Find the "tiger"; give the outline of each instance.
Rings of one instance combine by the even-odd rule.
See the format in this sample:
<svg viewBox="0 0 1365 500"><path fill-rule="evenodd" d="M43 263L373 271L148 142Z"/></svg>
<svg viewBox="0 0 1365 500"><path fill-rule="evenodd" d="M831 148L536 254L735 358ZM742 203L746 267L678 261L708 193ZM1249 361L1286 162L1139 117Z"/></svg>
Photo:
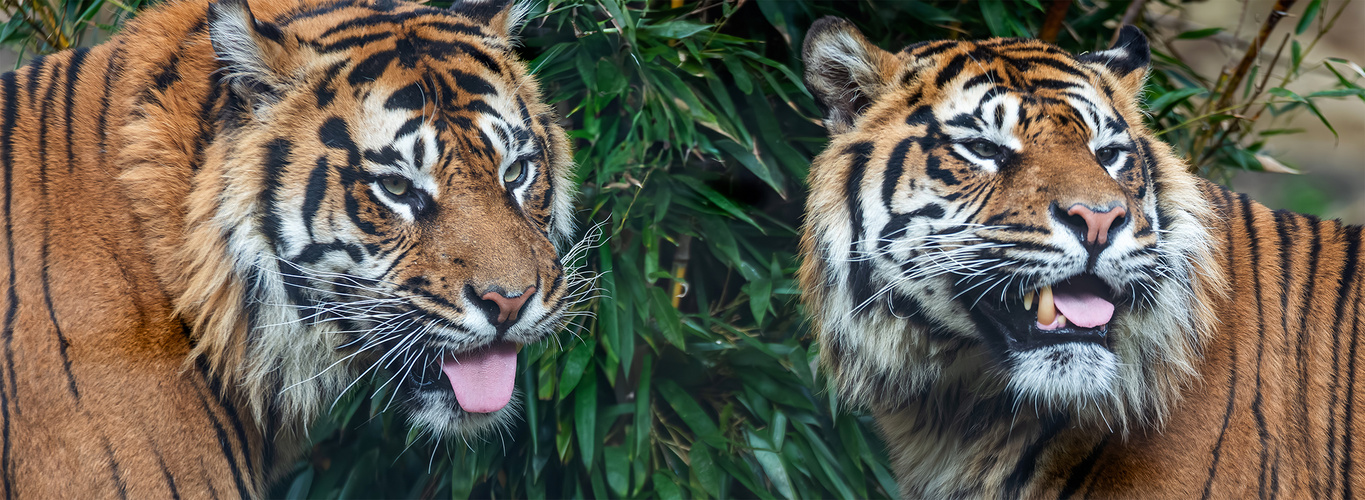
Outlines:
<svg viewBox="0 0 1365 500"><path fill-rule="evenodd" d="M1 256L0 419L0 498L261 498L301 453L309 422L368 380L413 427L437 439L477 435L509 426L518 409L514 396L519 350L559 330L582 282L574 270L572 154L566 134L516 50L517 34L530 5L503 0L460 0L448 9L390 0L292 0L287 2L178 0L144 11L104 44L46 55L0 77Z"/></svg>
<svg viewBox="0 0 1365 500"><path fill-rule="evenodd" d="M885 442L900 494L906 498L1154 498L1351 497L1365 494L1365 451L1353 442L1365 429L1365 358L1359 346L1365 321L1362 227L1267 207L1192 174L1187 164L1145 124L1141 97L1152 57L1148 41L1137 27L1123 26L1111 48L1076 55L1032 38L916 42L895 54L877 47L847 20L827 16L812 25L803 44L804 82L821 105L830 142L811 164L798 278L830 388L845 405L869 412Z"/></svg>

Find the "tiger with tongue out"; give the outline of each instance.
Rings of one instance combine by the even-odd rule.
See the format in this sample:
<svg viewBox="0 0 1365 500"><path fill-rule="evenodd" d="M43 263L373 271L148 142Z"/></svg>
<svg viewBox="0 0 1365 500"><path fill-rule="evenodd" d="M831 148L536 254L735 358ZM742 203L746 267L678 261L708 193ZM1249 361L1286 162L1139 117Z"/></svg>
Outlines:
<svg viewBox="0 0 1365 500"><path fill-rule="evenodd" d="M1365 320L1361 258L1362 228L1267 208L1197 177L1145 126L1139 100L1150 56L1145 36L1128 26L1110 50L1074 56L1039 40L928 41L891 54L871 44L847 21L825 17L810 29L804 47L807 86L825 107L831 143L812 165L799 280L816 325L822 361L841 399L871 410L886 440L904 498L1234 498L1286 495L1320 498L1365 493L1365 445L1353 441L1365 428L1365 349L1358 349Z"/></svg>
<svg viewBox="0 0 1365 500"><path fill-rule="evenodd" d="M588 282L562 265L569 256L558 249L572 232L571 154L567 137L514 49L516 32L530 5L506 0L460 0L448 9L388 0L179 0L147 10L104 45L49 55L0 77L0 249L0 492L2 498L259 498L299 453L307 425L362 379L374 378L416 428L443 438L487 433L511 420L518 347L555 333Z"/></svg>

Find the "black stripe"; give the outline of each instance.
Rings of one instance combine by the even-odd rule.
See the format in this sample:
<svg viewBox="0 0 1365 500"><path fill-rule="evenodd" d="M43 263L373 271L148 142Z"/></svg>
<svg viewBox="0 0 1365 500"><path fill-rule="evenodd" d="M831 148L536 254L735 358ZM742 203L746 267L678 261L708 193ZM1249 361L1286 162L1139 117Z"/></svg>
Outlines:
<svg viewBox="0 0 1365 500"><path fill-rule="evenodd" d="M1307 216L1306 221L1311 233L1311 245L1306 259L1309 269L1306 275L1305 289L1302 294L1303 302L1299 309L1300 313L1300 319L1297 337L1297 351L1296 355L1299 366L1299 402L1302 414L1306 416L1312 413L1308 398L1309 370L1306 337L1308 333L1308 321L1312 314L1312 308L1320 254L1322 247L1322 241L1318 219ZM1317 482L1320 474L1311 474L1313 491L1317 491ZM1308 466L1315 466L1317 461L1311 461ZM1308 437L1305 433L1305 444Z"/></svg>
<svg viewBox="0 0 1365 500"><path fill-rule="evenodd" d="M396 35L391 32L381 32L377 33L369 33L347 37L327 43L314 42L310 43L316 51L324 54L339 51L348 50L359 46L394 37Z"/></svg>
<svg viewBox="0 0 1365 500"><path fill-rule="evenodd" d="M248 499L250 491L247 487L237 463L234 450L228 436L219 420L212 410L203 394L199 394L202 411L209 419L214 429L222 455L228 465L238 491L238 496ZM221 400L223 395L215 393L212 398ZM204 378L208 378L206 373Z"/></svg>
<svg viewBox="0 0 1365 500"><path fill-rule="evenodd" d="M1091 76L1081 69L1067 61L1046 57L1016 57L1010 59L1010 62L1024 70L1029 70L1034 65L1044 66L1089 81Z"/></svg>
<svg viewBox="0 0 1365 500"><path fill-rule="evenodd" d="M1229 393L1224 418L1214 447L1211 451L1212 460L1208 468L1208 477L1201 498L1206 500L1212 497L1212 487L1221 457L1221 450L1235 405L1238 374L1237 365L1237 338L1228 338L1230 366L1228 385ZM1235 258L1236 238L1231 226L1231 221L1227 221L1226 235L1229 282L1236 283L1236 267L1233 262ZM1226 190L1219 190L1224 199L1222 205L1224 213L1232 210L1231 203ZM1232 297L1232 303L1238 303L1239 297Z"/></svg>
<svg viewBox="0 0 1365 500"><path fill-rule="evenodd" d="M358 263L363 260L363 249L359 246L354 244L342 242L338 240L328 243L311 243L304 246L297 255L293 256L289 260L297 264L305 265L315 263L328 253L336 251L343 251L354 261Z"/></svg>
<svg viewBox="0 0 1365 500"><path fill-rule="evenodd" d="M954 47L960 46L960 42L949 41L945 40L936 42L924 42L906 47L904 50L914 51L911 53L917 58L925 58L934 56Z"/></svg>
<svg viewBox="0 0 1365 500"><path fill-rule="evenodd" d="M475 75L454 70L450 70L448 76L454 81L454 85L459 89L471 94L482 95L497 95L497 92L493 85L483 78Z"/></svg>
<svg viewBox="0 0 1365 500"><path fill-rule="evenodd" d="M1073 466L1068 475L1067 480L1057 498L1060 500L1068 498L1078 493L1093 470L1097 462L1108 442L1108 436L1096 445L1086 457L1080 462Z"/></svg>
<svg viewBox="0 0 1365 500"><path fill-rule="evenodd" d="M1337 443L1338 436L1337 405L1338 401L1341 348L1341 329L1335 327L1344 316L1350 292L1349 287L1356 270L1356 260L1353 255L1358 252L1358 240L1350 239L1348 234L1343 230L1340 234L1347 244L1344 266L1340 274L1339 285L1336 293L1337 303L1334 312L1334 327L1330 332L1333 338L1333 365L1330 386L1331 397L1329 407L1329 433L1328 460L1329 466L1334 468L1344 466L1344 462L1338 466ZM1336 489L1337 475L1329 475L1329 493ZM1349 479L1342 484L1349 483ZM1348 387L1347 392L1353 389Z"/></svg>
<svg viewBox="0 0 1365 500"><path fill-rule="evenodd" d="M1243 220L1250 245L1251 264L1249 269L1253 279L1253 299L1257 308L1257 325L1258 337L1256 359L1256 387L1252 407L1261 447L1260 458L1261 472L1258 477L1259 498L1265 498L1269 463L1269 434L1263 407L1262 380L1262 365L1265 340L1264 297L1260 277L1260 238L1255 226L1255 214L1249 198L1244 194L1239 195L1244 218Z"/></svg>
<svg viewBox="0 0 1365 500"><path fill-rule="evenodd" d="M845 197L849 214L852 238L849 250L851 254L856 255L859 241L863 238L863 216L861 206L861 186L869 159L874 148L874 144L870 142L859 142L848 146L843 153L853 156L845 183ZM863 297L871 291L866 289L870 284L870 269L863 260L854 259L850 266L849 282L850 291L858 302L863 300L855 297Z"/></svg>
<svg viewBox="0 0 1365 500"><path fill-rule="evenodd" d="M415 82L392 93L385 103L385 108L391 110L421 110L427 101L426 96L426 91L422 88L420 83ZM398 136L405 135L400 132Z"/></svg>
<svg viewBox="0 0 1365 500"><path fill-rule="evenodd" d="M54 215L49 198L49 184L47 176L48 166L48 152L47 135L50 122L49 111L54 102L55 91L59 87L57 77L60 64L53 64L51 77L45 80L48 84L41 107L36 148L38 152L38 179L40 212L42 219L41 242L39 246L39 272L45 306L54 329L59 349L59 353L71 393L79 404L80 397L68 353L69 343L59 324L51 294L49 271L52 266L49 262L49 237L51 233L51 219Z"/></svg>
<svg viewBox="0 0 1365 500"><path fill-rule="evenodd" d="M1005 480L1003 498L1020 498L1030 484L1037 469L1038 459L1048 447L1052 441L1067 425L1067 420L1054 416L1048 416L1043 419L1040 435L1024 451L1020 456L1013 470Z"/></svg>
<svg viewBox="0 0 1365 500"><path fill-rule="evenodd" d="M211 391L219 396L220 406L232 424L236 435L241 446L246 469L248 477L256 477L253 471L253 463L251 459L250 444L245 431L245 427L240 418L231 397L227 397L219 379L212 374L204 358L200 357L197 361L198 367L208 384Z"/></svg>
<svg viewBox="0 0 1365 500"><path fill-rule="evenodd" d="M411 11L391 14L383 13L377 13L369 15L358 15L329 29L321 34L319 38L324 39L330 36L349 29L361 27L372 27L382 24L400 24L424 16L435 15L448 18L449 12L431 8L418 8ZM296 17L286 22L288 24L308 16L317 15L311 12ZM484 36L482 32L475 31L473 36ZM461 22L459 26L473 26ZM448 23L441 23L451 26L456 26ZM372 10L375 6L369 6Z"/></svg>
<svg viewBox="0 0 1365 500"><path fill-rule="evenodd" d="M352 86L357 86L363 83L377 80L388 68L393 61L398 58L400 54L396 51L392 50L388 50L375 53L354 65L348 74L347 79L348 83Z"/></svg>
<svg viewBox="0 0 1365 500"><path fill-rule="evenodd" d="M1351 321L1348 377L1346 390L1343 438L1343 457L1341 467L1341 476L1343 480L1343 498L1354 498L1352 477L1353 461L1353 415L1356 386L1356 365L1359 336L1355 335L1359 312L1360 300L1351 300L1353 313L1348 316L1337 315ZM1355 278L1361 235L1360 227L1348 226L1343 235L1348 238L1346 256L1347 269L1342 275L1343 295L1339 298L1346 298L1356 286L1348 290L1346 284L1352 282L1359 283ZM1335 333L1339 337L1347 332L1344 325ZM1338 311L1344 313L1344 309ZM1354 235L1350 234L1354 230Z"/></svg>
<svg viewBox="0 0 1365 500"><path fill-rule="evenodd" d="M14 258L13 225L11 220L13 159L13 133L17 112L17 84L15 71L0 75L0 85L3 91L3 122L0 127L0 162L3 169L3 215L8 267L7 306L3 329L6 370L6 381L9 387L7 397L4 391L0 391L0 415L3 419L3 449L0 453L5 489L6 499L10 500L14 497L11 478L13 464L10 455L11 444L10 429L12 420L10 416L10 401L14 401L16 414L18 409L13 353L11 345L18 306L18 298L16 288L16 268Z"/></svg>
<svg viewBox="0 0 1365 500"><path fill-rule="evenodd" d="M305 196L302 207L302 217L311 242L314 240L314 219L326 194L328 177L331 168L326 157L318 157L316 166L310 173L305 192Z"/></svg>
<svg viewBox="0 0 1365 500"><path fill-rule="evenodd" d="M110 443L106 437L104 440L104 445L108 461L108 465L110 469L112 481L120 498L125 500L128 498L127 491L127 486L120 472L119 466L114 454Z"/></svg>
<svg viewBox="0 0 1365 500"><path fill-rule="evenodd" d="M75 165L73 110L75 106L74 99L78 87L80 70L88 53L88 48L79 48L73 52L72 58L67 73L67 82L65 90L64 115L64 122L66 126L65 141L66 145L68 173L74 172Z"/></svg>
<svg viewBox="0 0 1365 500"><path fill-rule="evenodd" d="M173 476L168 469L163 457L158 448L153 443L152 449L157 459L158 465L167 483L171 496L175 500L180 500L180 496Z"/></svg>
<svg viewBox="0 0 1365 500"><path fill-rule="evenodd" d="M915 138L907 138L900 141L893 150L886 165L884 172L882 187L882 203L887 212L892 212L892 199L903 172L906 158L910 146L915 142Z"/></svg>
<svg viewBox="0 0 1365 500"><path fill-rule="evenodd" d="M107 119L111 103L110 97L113 90L113 77L119 70L119 48L115 48L110 54L105 70L102 95L100 103L100 109L98 115L96 129L99 136L99 147L98 152L101 159L101 164L107 163L105 159L108 153L107 142L108 131L107 126Z"/></svg>
<svg viewBox="0 0 1365 500"><path fill-rule="evenodd" d="M282 184L282 180L289 163L292 146L291 142L283 138L277 138L264 145L265 155L263 189L260 196L264 214L262 220L261 230L278 255L283 253L281 227L282 221L277 209L278 199L278 192Z"/></svg>
<svg viewBox="0 0 1365 500"><path fill-rule="evenodd" d="M163 92L170 88L170 86L179 81L181 77L178 66L179 66L180 56L178 52L172 52L168 60L161 66L160 70L153 78L152 82L156 90Z"/></svg>
<svg viewBox="0 0 1365 500"><path fill-rule="evenodd" d="M37 100L37 95L40 82L40 77L43 69L49 57L44 55L34 58L27 66L27 80L24 86L24 90L28 98L28 104L30 108L35 107Z"/></svg>
<svg viewBox="0 0 1365 500"><path fill-rule="evenodd" d="M498 59L490 55L485 51L471 44L460 41L441 41L426 39L421 39L424 53L434 58L441 59L446 59L455 54L465 54L493 73L501 75L505 72L498 62Z"/></svg>
<svg viewBox="0 0 1365 500"><path fill-rule="evenodd" d="M941 88L954 78L959 75L969 58L968 54L961 53L954 56L940 69L935 81L934 87Z"/></svg>
<svg viewBox="0 0 1365 500"><path fill-rule="evenodd" d="M319 81L314 89L317 108L322 108L328 106L335 97L336 92L335 87L335 78L347 63L346 61L339 61L330 66L324 73L323 77Z"/></svg>

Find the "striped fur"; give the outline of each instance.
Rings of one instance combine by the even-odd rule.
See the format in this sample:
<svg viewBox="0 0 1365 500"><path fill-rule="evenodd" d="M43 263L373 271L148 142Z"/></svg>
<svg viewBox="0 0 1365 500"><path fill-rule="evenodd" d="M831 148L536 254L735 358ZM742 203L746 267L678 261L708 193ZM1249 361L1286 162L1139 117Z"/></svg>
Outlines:
<svg viewBox="0 0 1365 500"><path fill-rule="evenodd" d="M46 56L0 78L0 165L3 169L0 243L3 328L0 347L0 498L200 498L264 496L270 478L297 453L303 428L362 376L396 386L393 403L419 428L439 437L475 433L505 423L515 409L482 414L462 412L448 386L437 385L441 355L475 349L495 340L532 343L557 329L583 282L561 264L560 245L571 232L570 154L567 140L511 46L524 9L496 0L458 2L450 11L399 2L361 0L273 2L182 0L145 12L107 44ZM521 291L536 286L518 322L495 328L481 290ZM385 182L409 185L402 197L383 187Z"/></svg>
<svg viewBox="0 0 1365 500"><path fill-rule="evenodd" d="M1188 173L1186 165L1143 124L1139 97L1149 57L1146 38L1129 26L1111 50L1074 56L1037 40L929 41L891 54L872 45L846 21L827 17L812 26L805 44L808 86L826 107L832 143L812 164L800 282L816 323L823 364L842 400L872 411L889 447L902 495L909 498L1148 498L1351 497L1365 487L1364 454L1352 442L1365 428L1365 371L1365 350L1356 349L1365 323L1365 270L1361 269L1362 228L1265 207ZM1107 284L1117 308L1100 342L1022 343L998 318L1021 311L1023 293L1082 275ZM1056 206L1127 207L1105 246L1086 246Z"/></svg>

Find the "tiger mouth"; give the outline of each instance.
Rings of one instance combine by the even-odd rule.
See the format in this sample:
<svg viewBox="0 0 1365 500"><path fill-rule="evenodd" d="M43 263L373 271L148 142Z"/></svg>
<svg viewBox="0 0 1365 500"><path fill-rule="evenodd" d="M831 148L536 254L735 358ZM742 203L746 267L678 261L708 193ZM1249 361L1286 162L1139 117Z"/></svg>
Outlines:
<svg viewBox="0 0 1365 500"><path fill-rule="evenodd" d="M1096 276L1086 273L1009 298L1002 303L979 302L977 307L1002 336L1008 350L1019 352L1068 343L1086 343L1097 344L1106 348L1110 347L1109 325L1113 319L1118 299L1107 284Z"/></svg>
<svg viewBox="0 0 1365 500"><path fill-rule="evenodd" d="M484 414L497 412L507 406L511 401L515 385L517 359L522 345L509 341L499 341L472 349L453 353L431 349L424 355L432 361L421 364L417 372L403 378L404 385L414 392L436 396L449 404L452 412L459 411Z"/></svg>

